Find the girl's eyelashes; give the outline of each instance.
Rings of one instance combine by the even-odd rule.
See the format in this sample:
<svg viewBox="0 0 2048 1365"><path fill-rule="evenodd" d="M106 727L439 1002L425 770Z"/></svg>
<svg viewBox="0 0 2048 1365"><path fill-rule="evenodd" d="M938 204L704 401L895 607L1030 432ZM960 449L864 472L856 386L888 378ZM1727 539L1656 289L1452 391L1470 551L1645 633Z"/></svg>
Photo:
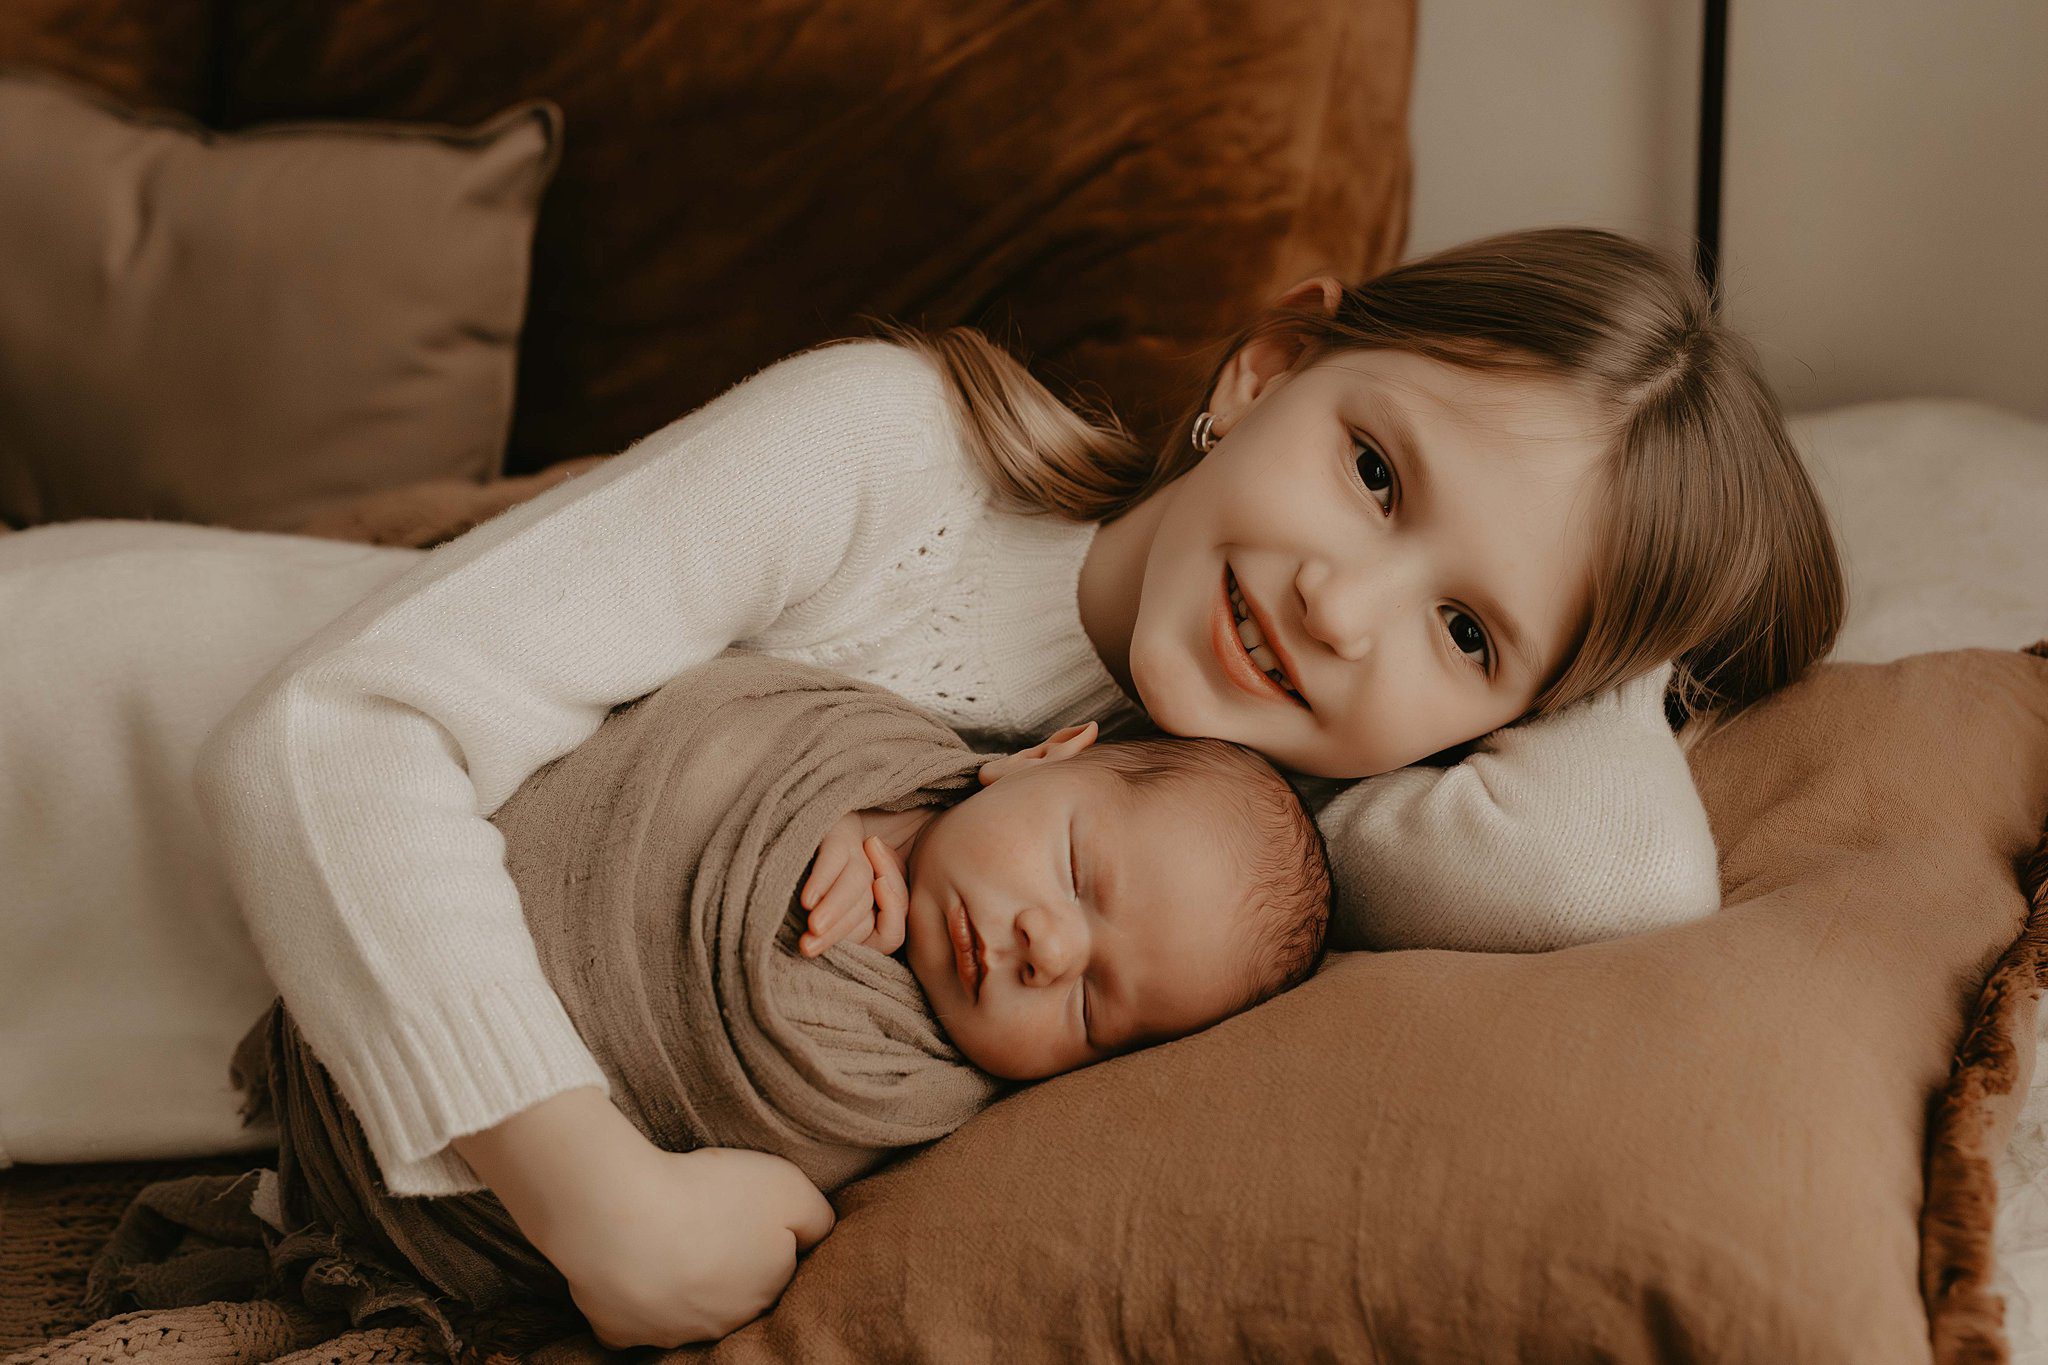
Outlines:
<svg viewBox="0 0 2048 1365"><path fill-rule="evenodd" d="M1354 462L1354 469L1362 484L1384 516L1392 515L1396 479L1390 462L1370 439L1354 431L1351 435L1353 449L1359 452ZM1469 614L1452 609L1452 624L1448 632L1452 653L1467 666L1471 667L1483 677L1490 677L1493 671L1494 653L1483 627ZM1466 653L1456 627L1457 620L1469 622L1481 648L1479 656ZM1388 500L1383 504L1378 500L1382 481Z"/></svg>
<svg viewBox="0 0 2048 1365"><path fill-rule="evenodd" d="M1355 469L1361 481L1384 515L1391 515L1394 479L1391 465L1371 441L1354 432L1352 436L1353 449L1360 452L1354 462ZM1379 485L1383 480L1388 498L1387 503L1379 504L1379 494L1382 490Z"/></svg>
<svg viewBox="0 0 2048 1365"><path fill-rule="evenodd" d="M1492 650L1483 630L1474 619L1465 613L1451 609L1452 624L1448 632L1454 653L1483 677L1492 675ZM1459 638L1457 621L1468 622L1480 648L1480 654L1476 656L1465 652Z"/></svg>

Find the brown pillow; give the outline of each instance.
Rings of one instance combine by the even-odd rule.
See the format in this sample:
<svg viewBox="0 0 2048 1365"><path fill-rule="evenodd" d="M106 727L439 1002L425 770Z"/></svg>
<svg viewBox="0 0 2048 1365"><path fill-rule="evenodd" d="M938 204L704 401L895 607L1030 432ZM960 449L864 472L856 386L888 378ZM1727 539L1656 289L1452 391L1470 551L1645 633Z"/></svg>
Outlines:
<svg viewBox="0 0 2048 1365"><path fill-rule="evenodd" d="M1353 279L1391 266L1400 254L1410 198L1407 118L1416 0L1213 0L1200 4L1015 5L1008 0L807 0L796 7L683 0L628 5L572 0L498 0L481 23L474 7L403 0L239 0L224 12L227 121L317 117L472 120L519 96L549 97L567 110L573 136L541 222L509 472L524 473L569 456L619 450L780 357L858 329L863 312L934 324L976 323L1029 352L1056 388L1079 382L1151 437L1201 366L1197 354L1294 281L1324 270Z"/></svg>
<svg viewBox="0 0 2048 1365"><path fill-rule="evenodd" d="M561 114L545 101L522 104L477 127L279 125L217 135L181 114L130 112L99 93L47 72L0 70L0 259L8 263L8 287L0 292L0 519L19 525L87 517L167 518L284 531L347 496L433 477L484 480L501 469L538 202L559 154Z"/></svg>
<svg viewBox="0 0 2048 1365"><path fill-rule="evenodd" d="M786 1359L1114 1359L1139 1353L1190 1360L1909 1362L2000 1359L1995 1307L1980 1296L1990 1241L1989 1160L2023 1098L2037 984L2022 873L2048 909L2048 658L1970 649L1877 665L1825 664L1705 738L1690 755L1723 857L1724 912L1706 922L1548 954L1341 953L1305 986L1202 1034L1064 1076L1006 1099L934 1147L839 1192L837 1229L807 1257L773 1312L699 1355L722 1362ZM1984 1006L1959 1061L1956 1048L1983 990Z"/></svg>

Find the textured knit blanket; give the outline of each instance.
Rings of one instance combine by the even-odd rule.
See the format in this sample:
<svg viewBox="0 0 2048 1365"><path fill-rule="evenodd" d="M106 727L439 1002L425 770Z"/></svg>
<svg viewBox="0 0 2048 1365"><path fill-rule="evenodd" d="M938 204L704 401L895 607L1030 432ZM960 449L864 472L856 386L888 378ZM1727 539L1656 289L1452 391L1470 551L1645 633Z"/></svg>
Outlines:
<svg viewBox="0 0 2048 1365"><path fill-rule="evenodd" d="M546 975L611 1082L613 1102L660 1148L745 1147L785 1156L827 1192L875 1168L898 1149L939 1139L997 1098L1003 1084L967 1062L941 1032L909 967L876 950L847 945L814 960L795 954L804 915L794 896L828 826L851 809L947 803L972 789L977 758L944 724L895 695L830 672L732 651L617 709L587 742L533 774L493 816ZM256 1181L211 1177L145 1188L93 1274L93 1305L104 1312L276 1293L363 1319L392 1310L429 1328L452 1350L474 1316L544 1301L567 1305L566 1288L489 1192L434 1199L385 1197L363 1132L280 1003L253 1028L234 1059L252 1114L273 1113L281 1134L273 1230L249 1211Z"/></svg>

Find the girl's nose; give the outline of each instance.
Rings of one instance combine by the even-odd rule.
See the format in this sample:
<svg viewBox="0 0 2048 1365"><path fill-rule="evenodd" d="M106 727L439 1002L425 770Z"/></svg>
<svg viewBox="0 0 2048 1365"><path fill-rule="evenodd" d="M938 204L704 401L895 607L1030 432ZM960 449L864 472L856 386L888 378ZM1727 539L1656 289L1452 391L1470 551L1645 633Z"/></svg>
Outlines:
<svg viewBox="0 0 2048 1365"><path fill-rule="evenodd" d="M1083 931L1077 923L1033 904L1019 911L1015 923L1021 962L1020 969L1025 985L1044 985L1056 982L1068 976L1078 956L1084 950L1079 940Z"/></svg>
<svg viewBox="0 0 2048 1365"><path fill-rule="evenodd" d="M1297 575L1296 584L1303 606L1304 631L1347 661L1358 661L1370 653L1386 603L1380 600L1391 587L1383 577L1367 572L1364 566L1340 570L1327 563L1306 563Z"/></svg>

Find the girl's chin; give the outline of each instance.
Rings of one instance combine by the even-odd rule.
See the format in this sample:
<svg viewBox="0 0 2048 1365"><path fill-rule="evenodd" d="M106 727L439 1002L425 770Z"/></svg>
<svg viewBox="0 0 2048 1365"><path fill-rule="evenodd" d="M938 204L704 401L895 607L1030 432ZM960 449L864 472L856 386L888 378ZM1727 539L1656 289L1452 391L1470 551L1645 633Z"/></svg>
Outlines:
<svg viewBox="0 0 2048 1365"><path fill-rule="evenodd" d="M1139 705L1151 723L1167 733L1179 736L1214 736L1220 716L1219 699L1210 690L1211 682L1200 657L1172 659L1163 670L1151 667L1149 658L1134 654L1131 660L1132 683Z"/></svg>

